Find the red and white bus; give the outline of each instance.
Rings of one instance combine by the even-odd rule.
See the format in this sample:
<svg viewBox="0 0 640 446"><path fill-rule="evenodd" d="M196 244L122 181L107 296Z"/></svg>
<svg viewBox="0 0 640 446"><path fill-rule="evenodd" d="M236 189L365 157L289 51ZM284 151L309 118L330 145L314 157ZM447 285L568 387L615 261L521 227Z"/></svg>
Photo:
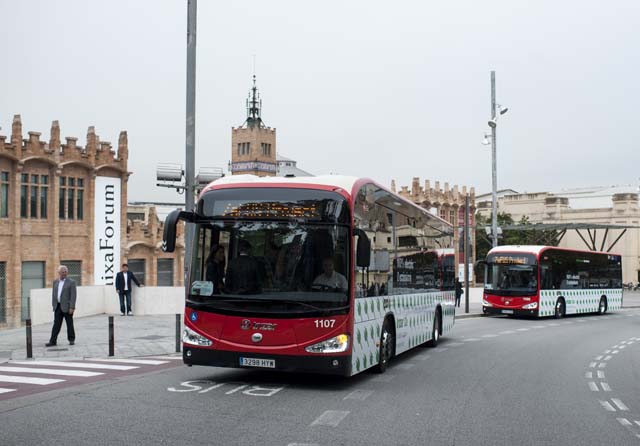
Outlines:
<svg viewBox="0 0 640 446"><path fill-rule="evenodd" d="M598 252L574 250L545 246L502 246L491 249L487 255L483 301L483 312L489 314L523 315L544 317L549 316L560 318L568 314L601 313L622 308L622 278L621 255Z"/></svg>
<svg viewBox="0 0 640 446"><path fill-rule="evenodd" d="M452 227L446 222L370 180L339 176L292 178L265 178L243 175L222 178L208 185L201 193L194 212L173 211L165 221L163 249L171 253L175 246L177 221L182 220L195 225L195 235L187 273L183 360L187 364L325 373L349 376L373 367L383 372L392 357L421 344L437 345L439 337L450 332L454 324L453 290L442 291L429 277L428 260L434 260L433 249L453 246Z"/></svg>

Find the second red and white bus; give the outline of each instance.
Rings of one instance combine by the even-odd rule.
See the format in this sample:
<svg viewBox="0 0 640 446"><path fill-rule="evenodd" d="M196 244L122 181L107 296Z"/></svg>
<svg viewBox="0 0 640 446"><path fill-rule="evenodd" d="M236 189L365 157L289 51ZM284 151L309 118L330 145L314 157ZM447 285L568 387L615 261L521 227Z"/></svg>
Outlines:
<svg viewBox="0 0 640 446"><path fill-rule="evenodd" d="M501 314L545 317L552 316L558 318L571 314L594 313L603 313L621 308L622 304L622 268L620 255L607 253L565 249L547 246L501 246L491 249L487 255L483 303L483 312L487 314Z"/></svg>

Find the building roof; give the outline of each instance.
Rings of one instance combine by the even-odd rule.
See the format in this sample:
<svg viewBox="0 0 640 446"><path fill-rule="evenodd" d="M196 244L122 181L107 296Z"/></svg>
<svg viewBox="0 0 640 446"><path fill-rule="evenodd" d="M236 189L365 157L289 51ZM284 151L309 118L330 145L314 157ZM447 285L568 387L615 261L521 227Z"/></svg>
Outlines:
<svg viewBox="0 0 640 446"><path fill-rule="evenodd" d="M279 164L277 167L277 176L280 177L292 176L297 177L306 177L313 176L312 174L296 167L295 165L291 166L281 165Z"/></svg>
<svg viewBox="0 0 640 446"><path fill-rule="evenodd" d="M612 198L614 194L636 193L640 192L637 186L626 185L616 185L614 186L588 187L572 189L565 189L558 192L554 192L553 195L559 197L564 197L569 199L569 206L573 209L586 209L609 208L612 206Z"/></svg>
<svg viewBox="0 0 640 446"><path fill-rule="evenodd" d="M497 195L499 198L508 195L516 195L520 193L515 190L511 189L502 189L497 191ZM476 202L488 200L492 198L492 192L488 192L490 193L486 193L479 195L475 195Z"/></svg>

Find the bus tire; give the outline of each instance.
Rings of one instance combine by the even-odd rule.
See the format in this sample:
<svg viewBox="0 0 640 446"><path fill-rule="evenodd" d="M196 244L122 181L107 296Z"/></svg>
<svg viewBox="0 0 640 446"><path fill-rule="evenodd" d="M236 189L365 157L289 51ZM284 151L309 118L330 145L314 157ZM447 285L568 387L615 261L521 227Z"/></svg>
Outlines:
<svg viewBox="0 0 640 446"><path fill-rule="evenodd" d="M555 306L554 313L554 317L557 319L563 318L566 314L566 305L564 300L562 297L557 299Z"/></svg>
<svg viewBox="0 0 640 446"><path fill-rule="evenodd" d="M389 362L393 356L395 351L395 340L393 327L390 318L385 318L382 328L379 349L379 361L374 370L378 373L384 373L388 367Z"/></svg>
<svg viewBox="0 0 640 446"><path fill-rule="evenodd" d="M441 333L441 313L439 307L436 311L435 316L433 322L432 335L431 340L426 343L427 347L433 348L437 347Z"/></svg>
<svg viewBox="0 0 640 446"><path fill-rule="evenodd" d="M598 314L602 315L605 314L608 308L608 304L606 296L602 296L599 303L598 310Z"/></svg>

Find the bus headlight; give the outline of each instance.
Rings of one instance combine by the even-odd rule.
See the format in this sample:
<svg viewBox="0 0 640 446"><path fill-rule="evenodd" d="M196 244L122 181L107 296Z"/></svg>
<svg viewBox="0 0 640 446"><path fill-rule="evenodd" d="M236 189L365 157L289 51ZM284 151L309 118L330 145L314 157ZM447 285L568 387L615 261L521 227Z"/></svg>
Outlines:
<svg viewBox="0 0 640 446"><path fill-rule="evenodd" d="M314 344L305 348L305 351L311 353L337 353L344 352L348 349L349 343L349 336L345 334L342 334L335 337L326 340L319 343Z"/></svg>
<svg viewBox="0 0 640 446"><path fill-rule="evenodd" d="M212 341L199 334L187 327L186 326L183 332L182 339L183 343L198 346L212 346Z"/></svg>
<svg viewBox="0 0 640 446"><path fill-rule="evenodd" d="M483 299L482 304L483 302L483 306L489 307L493 307L493 305L485 299Z"/></svg>
<svg viewBox="0 0 640 446"><path fill-rule="evenodd" d="M532 302L532 303L525 305L521 308L526 309L536 309L538 307L538 303L536 302Z"/></svg>

